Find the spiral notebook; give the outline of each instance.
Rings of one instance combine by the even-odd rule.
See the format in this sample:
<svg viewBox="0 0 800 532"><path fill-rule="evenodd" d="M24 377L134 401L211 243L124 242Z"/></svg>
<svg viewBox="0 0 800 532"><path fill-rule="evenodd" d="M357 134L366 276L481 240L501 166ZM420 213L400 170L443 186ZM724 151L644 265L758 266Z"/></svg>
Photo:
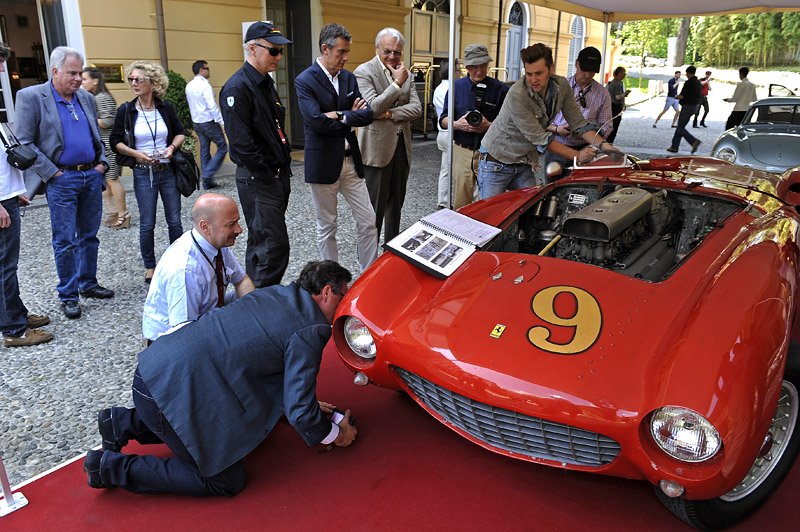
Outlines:
<svg viewBox="0 0 800 532"><path fill-rule="evenodd" d="M441 209L426 216L405 230L385 245L386 249L404 258L429 273L441 279L448 277L476 251L502 231L498 228L484 223L449 209Z"/></svg>

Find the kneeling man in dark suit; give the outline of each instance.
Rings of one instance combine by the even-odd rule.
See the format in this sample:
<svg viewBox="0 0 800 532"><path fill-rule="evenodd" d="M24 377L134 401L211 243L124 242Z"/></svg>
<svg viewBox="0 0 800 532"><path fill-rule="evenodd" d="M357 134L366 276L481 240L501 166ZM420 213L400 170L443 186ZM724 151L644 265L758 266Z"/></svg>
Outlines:
<svg viewBox="0 0 800 532"><path fill-rule="evenodd" d="M243 489L246 480L242 460L267 437L283 414L310 447L321 443L347 447L357 435L348 410L337 425L329 419L334 407L316 399L316 381L323 349L331 335L331 321L350 281L351 273L333 261L308 262L295 282L287 286L275 285L257 290L161 338L139 354L133 381L133 408L115 407L98 412L98 420L103 450L88 451L85 463L89 486L95 488L122 487L132 492L233 496ZM148 455L129 455L118 452L131 439L143 444L164 442L178 458L163 459Z"/></svg>

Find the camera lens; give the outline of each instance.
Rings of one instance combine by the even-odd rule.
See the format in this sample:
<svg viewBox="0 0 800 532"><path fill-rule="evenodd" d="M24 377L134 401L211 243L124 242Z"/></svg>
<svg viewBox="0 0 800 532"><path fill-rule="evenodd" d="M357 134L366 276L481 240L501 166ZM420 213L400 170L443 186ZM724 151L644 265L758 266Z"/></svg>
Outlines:
<svg viewBox="0 0 800 532"><path fill-rule="evenodd" d="M472 126L477 126L481 124L483 119L482 114L477 110L472 110L467 113L466 118L467 123Z"/></svg>

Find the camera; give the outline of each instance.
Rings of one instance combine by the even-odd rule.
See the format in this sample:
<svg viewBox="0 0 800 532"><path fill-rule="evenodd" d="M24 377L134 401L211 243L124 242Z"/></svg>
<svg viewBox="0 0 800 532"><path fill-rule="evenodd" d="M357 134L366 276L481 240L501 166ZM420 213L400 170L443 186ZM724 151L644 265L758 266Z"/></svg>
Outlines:
<svg viewBox="0 0 800 532"><path fill-rule="evenodd" d="M477 83L475 86L476 91L475 104L475 109L468 111L466 115L466 120L469 125L475 127L481 124L483 120L483 115L480 110L483 104L484 96L487 86L485 83Z"/></svg>
<svg viewBox="0 0 800 532"><path fill-rule="evenodd" d="M481 112L475 109L476 110L470 110L466 115L466 120L468 124L474 127L480 125L483 119Z"/></svg>

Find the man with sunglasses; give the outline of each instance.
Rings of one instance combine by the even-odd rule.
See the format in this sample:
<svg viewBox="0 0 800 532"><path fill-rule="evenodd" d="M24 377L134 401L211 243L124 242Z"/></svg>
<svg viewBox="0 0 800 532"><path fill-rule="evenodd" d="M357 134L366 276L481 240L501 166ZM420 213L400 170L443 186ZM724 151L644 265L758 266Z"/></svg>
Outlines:
<svg viewBox="0 0 800 532"><path fill-rule="evenodd" d="M402 60L405 38L396 28L383 28L375 38L376 57L358 66L354 71L361 94L373 112L374 120L372 124L358 129L357 136L363 159L365 178L372 205L375 211L378 240L384 225L384 242L388 242L400 233L400 218L405 196L412 153L411 142L411 122L422 116L422 107L412 77Z"/></svg>
<svg viewBox="0 0 800 532"><path fill-rule="evenodd" d="M585 119L591 123L601 126L599 133L605 139L613 128L610 95L598 81L594 80L595 74L599 73L602 61L600 52L597 48L589 46L580 51L575 63L575 74L566 79L572 88L575 100L578 104ZM555 134L554 140L575 150L579 150L589 144L584 138L571 136L571 130L562 112L559 112L546 130ZM550 161L555 161L571 166L573 162L549 150L545 153L544 162L545 167Z"/></svg>
<svg viewBox="0 0 800 532"><path fill-rule="evenodd" d="M37 152L37 158L29 171L33 171L47 184L46 195L51 218L52 238L58 282L57 289L63 312L67 318L74 319L81 317L79 297L104 299L113 297L115 292L99 285L96 277L99 242L97 235L102 215L102 192L105 172L108 168L104 145L100 136L94 96L81 88L84 57L76 50L66 47L56 47L50 58L52 80L20 90L17 95L16 108L18 137L21 143L29 146Z"/></svg>
<svg viewBox="0 0 800 532"><path fill-rule="evenodd" d="M246 31L244 46L246 57L245 63L225 84L220 93L221 112L226 125L231 159L237 166L235 174L239 197L248 230L245 269L256 287L263 287L280 283L289 261L289 239L285 218L290 192L290 145L284 128L286 110L281 101L270 73L276 71L284 52L284 45L292 43L274 25L264 22L255 22Z"/></svg>

